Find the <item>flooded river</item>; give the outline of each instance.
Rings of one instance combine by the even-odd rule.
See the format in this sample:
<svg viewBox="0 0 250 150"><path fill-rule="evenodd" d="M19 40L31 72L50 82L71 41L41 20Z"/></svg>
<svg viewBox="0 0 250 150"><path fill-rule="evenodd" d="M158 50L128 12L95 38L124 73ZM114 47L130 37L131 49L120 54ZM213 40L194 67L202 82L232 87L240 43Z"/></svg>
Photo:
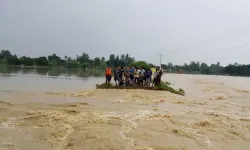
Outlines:
<svg viewBox="0 0 250 150"><path fill-rule="evenodd" d="M186 96L180 96L168 92L162 91L128 90L100 90L94 89L95 85L104 81L102 72L95 71L89 72L79 70L72 74L64 70L63 73L48 73L54 71L39 71L44 73L43 74L33 70L28 72L21 70L13 72L9 71L2 72L0 76L0 114L0 149L7 150L31 150L35 149L42 150L80 150L84 149L89 150L203 150L233 150L237 149L244 150L248 150L250 145L250 78L218 76L165 74L162 80L170 82L174 88L183 88L186 92Z"/></svg>
<svg viewBox="0 0 250 150"><path fill-rule="evenodd" d="M26 69L4 68L0 68L0 83L5 86L0 86L0 92L35 92L58 91L74 91L80 89L89 88L94 86L99 83L104 81L103 74L104 74L102 70L95 70L73 69L57 68L45 69Z"/></svg>

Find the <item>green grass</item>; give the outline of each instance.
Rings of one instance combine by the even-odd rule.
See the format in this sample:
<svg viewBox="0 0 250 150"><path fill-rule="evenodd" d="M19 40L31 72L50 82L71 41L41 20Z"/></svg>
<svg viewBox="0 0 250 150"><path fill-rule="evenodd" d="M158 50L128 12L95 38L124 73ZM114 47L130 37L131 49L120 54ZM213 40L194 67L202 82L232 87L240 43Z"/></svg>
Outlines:
<svg viewBox="0 0 250 150"><path fill-rule="evenodd" d="M113 84L111 83L104 83L99 85L98 83L96 86L97 89L110 89L115 88Z"/></svg>
<svg viewBox="0 0 250 150"><path fill-rule="evenodd" d="M171 85L171 83L167 81L163 83L166 83L164 84Z"/></svg>
<svg viewBox="0 0 250 150"><path fill-rule="evenodd" d="M185 91L182 89L181 88L176 90L177 89L175 89L171 87L166 83L162 82L161 84L155 87L156 89L161 90L168 91L172 93L184 96L185 95Z"/></svg>

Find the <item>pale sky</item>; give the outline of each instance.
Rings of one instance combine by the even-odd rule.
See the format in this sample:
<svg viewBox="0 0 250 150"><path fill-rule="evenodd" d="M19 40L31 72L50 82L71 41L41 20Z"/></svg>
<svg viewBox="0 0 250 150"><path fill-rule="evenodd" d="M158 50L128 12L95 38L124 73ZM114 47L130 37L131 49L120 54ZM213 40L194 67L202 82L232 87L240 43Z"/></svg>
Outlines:
<svg viewBox="0 0 250 150"><path fill-rule="evenodd" d="M0 0L0 49L8 49L19 56L24 55L34 57L55 53L62 57L66 55L73 57L77 54L87 53L92 57L107 57L111 54L118 54L127 53L133 56L138 60L144 60L152 63L159 64L159 59L156 53L163 53L162 63L166 63L171 62L175 64L189 63L191 60L209 63L215 63L219 60L222 65L235 62L249 64L250 62L250 0Z"/></svg>

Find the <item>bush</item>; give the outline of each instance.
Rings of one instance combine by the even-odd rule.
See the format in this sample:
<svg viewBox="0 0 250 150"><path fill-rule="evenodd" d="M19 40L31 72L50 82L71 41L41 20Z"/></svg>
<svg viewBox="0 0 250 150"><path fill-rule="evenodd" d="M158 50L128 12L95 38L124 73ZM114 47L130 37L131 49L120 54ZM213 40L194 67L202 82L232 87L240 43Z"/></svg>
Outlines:
<svg viewBox="0 0 250 150"><path fill-rule="evenodd" d="M185 94L185 91L184 90L180 88L178 91L184 94Z"/></svg>
<svg viewBox="0 0 250 150"><path fill-rule="evenodd" d="M137 62L133 62L129 65L131 66L140 67L150 68L149 64L147 62L143 61L135 61Z"/></svg>
<svg viewBox="0 0 250 150"><path fill-rule="evenodd" d="M100 85L98 83L96 86L97 89L110 89L114 87L112 83L104 83Z"/></svg>
<svg viewBox="0 0 250 150"><path fill-rule="evenodd" d="M171 83L166 81L165 84L170 85L171 85Z"/></svg>
<svg viewBox="0 0 250 150"><path fill-rule="evenodd" d="M167 84L163 82L161 84L156 86L156 89L161 90L168 91L172 93L177 94L184 96L185 95L185 91L182 89L175 90L175 89L171 87Z"/></svg>

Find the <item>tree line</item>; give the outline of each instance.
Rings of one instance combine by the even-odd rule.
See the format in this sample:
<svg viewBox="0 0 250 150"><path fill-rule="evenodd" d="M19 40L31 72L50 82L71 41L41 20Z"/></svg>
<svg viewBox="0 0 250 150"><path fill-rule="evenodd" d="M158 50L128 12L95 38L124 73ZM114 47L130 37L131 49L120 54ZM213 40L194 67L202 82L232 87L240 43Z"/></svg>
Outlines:
<svg viewBox="0 0 250 150"><path fill-rule="evenodd" d="M143 65L148 64L146 62L136 62L135 59L128 54L116 55L112 54L110 55L108 60L106 60L104 56L100 58L98 57L91 59L87 53L82 53L82 55L78 55L77 54L75 58L73 58L66 56L62 58L58 56L54 53L54 54L48 56L44 56L33 58L25 56L19 57L16 56L18 55L13 54L8 50L1 50L0 55L0 64L4 65L25 66L30 66L51 67L57 67L78 68L98 68L103 69L107 67L108 65L113 66L128 66L132 64L137 65L137 64L138 63L138 65Z"/></svg>
<svg viewBox="0 0 250 150"><path fill-rule="evenodd" d="M90 58L87 53L82 53L82 55L77 55L73 58L66 56L62 58L54 54L48 56L44 56L33 58L25 56L17 57L17 55L13 54L8 50L1 50L0 55L0 64L4 65L25 66L32 66L51 67L55 67L78 68L96 68L105 69L108 65L113 66L126 66L147 67L145 68L152 67L156 67L152 64L148 63L144 61L136 61L134 57L129 56L129 54L115 55L111 54L107 60L103 57ZM169 72L180 73L203 74L212 75L210 74L221 75L245 76L250 76L250 64L246 65L236 63L225 66L221 66L219 62L217 64L213 64L209 65L205 63L196 62L192 61L190 64L178 65L174 65L171 63L166 64L162 64L161 67L165 70Z"/></svg>
<svg viewBox="0 0 250 150"><path fill-rule="evenodd" d="M220 62L216 62L218 63L216 64L207 65L206 63L195 62L193 61L189 63L191 64L178 65L174 65L171 63L166 64L162 64L162 68L170 72L183 73L197 74L216 75L223 75L242 76L250 76L250 64L247 65L243 64L233 63L235 64L230 64L226 66L225 67L220 65Z"/></svg>

